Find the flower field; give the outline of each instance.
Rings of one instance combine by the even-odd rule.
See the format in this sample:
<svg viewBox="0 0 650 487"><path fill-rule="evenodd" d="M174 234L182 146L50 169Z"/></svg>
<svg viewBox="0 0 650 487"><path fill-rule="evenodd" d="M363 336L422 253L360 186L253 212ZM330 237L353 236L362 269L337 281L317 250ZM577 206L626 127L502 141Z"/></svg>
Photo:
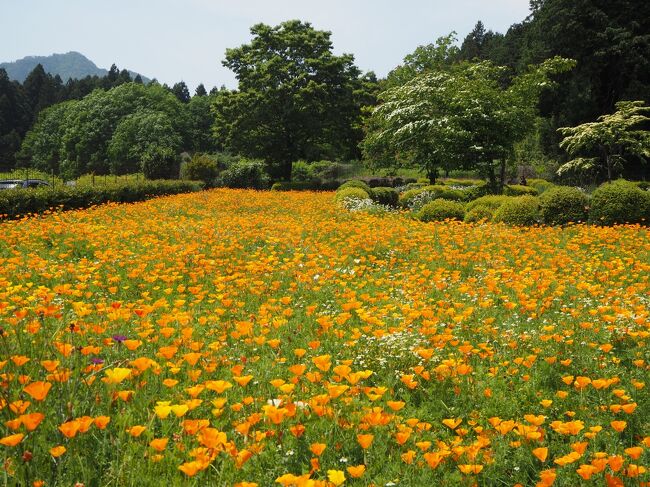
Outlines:
<svg viewBox="0 0 650 487"><path fill-rule="evenodd" d="M172 196L131 205L111 205L2 223L0 237L0 485L325 485L611 485L648 485L650 464L650 240L647 229L639 226L597 227L584 226L515 228L496 224L421 223L397 214L378 216L339 210L330 194L215 190L202 193Z"/></svg>

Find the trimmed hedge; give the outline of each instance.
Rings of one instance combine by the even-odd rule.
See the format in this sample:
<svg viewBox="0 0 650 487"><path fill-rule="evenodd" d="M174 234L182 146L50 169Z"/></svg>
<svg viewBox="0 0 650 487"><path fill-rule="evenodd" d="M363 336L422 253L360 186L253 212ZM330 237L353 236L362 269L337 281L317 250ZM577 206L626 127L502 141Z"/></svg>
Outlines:
<svg viewBox="0 0 650 487"><path fill-rule="evenodd" d="M371 190L369 185L365 182L360 180L353 179L355 180L349 180L345 182L339 186L338 190L341 190L349 188L358 188L363 190L367 193L369 194Z"/></svg>
<svg viewBox="0 0 650 487"><path fill-rule="evenodd" d="M463 204L457 202L444 199L437 199L423 206L417 214L417 218L423 222L442 221L447 219L458 220L463 220L465 215L465 209Z"/></svg>
<svg viewBox="0 0 650 487"><path fill-rule="evenodd" d="M539 223L541 218L540 211L540 202L538 197L526 195L517 197L510 197L498 208L494 214L493 221L505 223L510 225L523 226L529 226Z"/></svg>
<svg viewBox="0 0 650 487"><path fill-rule="evenodd" d="M499 208L502 204L510 199L509 197L502 195L486 195L472 201L468 203L466 207L467 211L471 211L473 209L477 207L484 207L490 209L494 211Z"/></svg>
<svg viewBox="0 0 650 487"><path fill-rule="evenodd" d="M47 187L35 189L14 189L0 191L0 218L13 218L30 214L37 214L52 209L80 209L108 202L128 203L142 201L159 196L193 192L203 190L203 183L196 181L168 180L147 180L136 182L129 182L121 185L107 186L69 186Z"/></svg>
<svg viewBox="0 0 650 487"><path fill-rule="evenodd" d="M340 184L338 181L328 181L322 182L318 181L298 182L291 182L281 181L273 184L271 188L272 191L330 191L338 189Z"/></svg>
<svg viewBox="0 0 650 487"><path fill-rule="evenodd" d="M539 193L537 189L533 187L520 185L506 185L503 190L503 194L507 196L525 196L523 195L537 196Z"/></svg>
<svg viewBox="0 0 650 487"><path fill-rule="evenodd" d="M391 187L376 187L371 190L370 196L373 201L380 204L395 207L398 205L399 195L398 191Z"/></svg>
<svg viewBox="0 0 650 487"><path fill-rule="evenodd" d="M335 196L335 201L339 204L343 204L345 200L352 199L357 199L361 200L370 198L369 193L363 189L358 187L346 187L338 190Z"/></svg>
<svg viewBox="0 0 650 487"><path fill-rule="evenodd" d="M469 223L474 223L482 221L491 221L496 210L492 208L485 206L477 206L466 212L464 219L464 222Z"/></svg>
<svg viewBox="0 0 650 487"><path fill-rule="evenodd" d="M611 183L605 183L597 188L592 195L590 208L589 219L593 224L610 225L618 223L638 223L650 220L650 193L639 188L636 184L623 180L619 180Z"/></svg>
<svg viewBox="0 0 650 487"><path fill-rule="evenodd" d="M452 189L442 185L430 185L428 186L411 189L403 193L402 194L399 199L399 204L405 208L418 209L420 208L429 202L438 199L443 199L455 201L463 201L467 195L461 190Z"/></svg>
<svg viewBox="0 0 650 487"><path fill-rule="evenodd" d="M562 225L571 222L583 222L587 220L589 202L587 197L580 189L572 187L556 186L545 191L540 197L541 205L541 215L544 223L552 225Z"/></svg>

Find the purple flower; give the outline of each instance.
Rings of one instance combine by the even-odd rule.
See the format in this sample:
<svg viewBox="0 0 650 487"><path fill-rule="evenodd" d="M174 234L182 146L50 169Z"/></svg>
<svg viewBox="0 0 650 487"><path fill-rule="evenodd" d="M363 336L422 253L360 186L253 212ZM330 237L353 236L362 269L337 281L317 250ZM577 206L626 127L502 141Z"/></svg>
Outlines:
<svg viewBox="0 0 650 487"><path fill-rule="evenodd" d="M113 335L112 338L115 341L119 343L120 343L124 342L127 338L126 336L122 335Z"/></svg>
<svg viewBox="0 0 650 487"><path fill-rule="evenodd" d="M99 365L104 363L104 360L98 357L95 357L91 358L91 363L95 365Z"/></svg>

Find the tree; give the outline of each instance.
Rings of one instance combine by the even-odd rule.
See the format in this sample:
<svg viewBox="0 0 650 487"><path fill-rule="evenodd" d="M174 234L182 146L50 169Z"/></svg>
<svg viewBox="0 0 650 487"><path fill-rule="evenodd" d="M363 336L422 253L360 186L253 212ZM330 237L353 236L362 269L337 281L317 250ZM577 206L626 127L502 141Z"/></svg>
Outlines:
<svg viewBox="0 0 650 487"><path fill-rule="evenodd" d="M128 174L138 172L142 169L142 164L146 154L169 152L178 155L182 142L182 138L175 129L168 115L164 112L143 108L123 118L117 126L112 136L107 149L110 160L110 169L112 174Z"/></svg>
<svg viewBox="0 0 650 487"><path fill-rule="evenodd" d="M32 115L31 108L22 88L20 84L10 80L5 70L0 68L0 168L8 169L14 166L15 162L15 154L19 149L22 137L25 133L31 122Z"/></svg>
<svg viewBox="0 0 650 487"><path fill-rule="evenodd" d="M203 84L204 83L202 83L198 85L195 91L195 95L193 96L202 97L207 96L208 94Z"/></svg>
<svg viewBox="0 0 650 487"><path fill-rule="evenodd" d="M171 91L178 100L183 103L189 103L191 96L188 88L184 80L174 84Z"/></svg>
<svg viewBox="0 0 650 487"><path fill-rule="evenodd" d="M551 84L550 75L572 68L573 62L560 58L554 58L530 69L527 73L514 79L510 86L504 88L501 81L505 68L495 66L487 61L475 64L462 63L449 70L422 74L401 87L391 89L383 94L383 103L374 112L369 125L369 132L364 144L366 156L377 165L403 165L419 167L434 181L439 168L477 169L488 179L494 189L500 191L505 181L506 159L512 154L515 143L522 139L534 125L537 101L542 90ZM500 169L497 181L496 169Z"/></svg>
<svg viewBox="0 0 650 487"><path fill-rule="evenodd" d="M23 141L19 155L20 158L30 162L30 167L49 173L53 170L56 174L60 174L60 166L63 159L61 143L67 123L67 118L77 101L73 100L53 105L40 112L34 126L26 135Z"/></svg>
<svg viewBox="0 0 650 487"><path fill-rule="evenodd" d="M536 0L521 45L521 65L538 62L554 55L575 59L577 63L576 69L561 79L557 89L543 97L541 104L541 114L549 120L547 131L543 135L546 142L544 149L550 156L559 158L566 157L559 150L560 134L556 128L577 125L596 120L600 115L613 113L617 102L623 100L643 100L650 103L650 6L650 2L631 0L602 1L598 0Z"/></svg>
<svg viewBox="0 0 650 487"><path fill-rule="evenodd" d="M467 60L481 59L482 60L486 59L484 55L483 49L486 42L486 35L488 34L485 29L483 22L479 20L472 31L467 35L462 44L459 54L460 59Z"/></svg>
<svg viewBox="0 0 650 487"><path fill-rule="evenodd" d="M218 91L213 107L215 115L214 133L229 151L254 158L263 158L268 162L274 177L289 180L293 161L301 159L311 160L347 158L356 154L361 133L354 128L361 118L360 98L354 93L362 87L359 69L355 66L352 55L335 56L332 51L331 32L317 31L308 23L296 20L283 23L275 27L259 24L251 28L252 42L234 49L228 49L223 64L234 72L238 80L238 90Z"/></svg>
<svg viewBox="0 0 650 487"><path fill-rule="evenodd" d="M650 121L650 107L644 105L644 101L623 101L616 104L617 112L599 117L597 122L586 123L575 127L560 128L559 132L565 137L559 145L571 155L587 154L593 157L578 157L566 163L559 168L558 174L574 171L606 169L607 178L611 183L615 171L621 170L629 157L635 157L650 158L650 132L647 128Z"/></svg>
<svg viewBox="0 0 650 487"><path fill-rule="evenodd" d="M38 122L26 137L25 149L24 153L33 159L34 163L50 167L68 178L73 178L85 173L107 174L111 169L111 158L116 171L120 170L109 153L108 148L116 130L123 120L133 114L146 109L163 114L175 132L173 137L166 132L170 138L178 137L181 143L171 145L179 150L191 147L188 115L182 104L170 93L158 85L144 85L133 83L127 83L107 91L98 89L77 102L54 105L62 111L52 110L44 114L43 119ZM156 124L149 129L142 128L139 134L144 138L133 143L138 146L149 144L147 138L152 137L159 128ZM160 119L148 118L147 122L159 124Z"/></svg>
<svg viewBox="0 0 650 487"><path fill-rule="evenodd" d="M454 44L457 42L455 31L446 36L440 37L434 43L417 47L414 52L404 57L403 63L390 72L386 79L386 87L389 88L403 85L418 75L426 72L430 72L442 70L448 70L458 57L459 53L459 48Z"/></svg>
<svg viewBox="0 0 650 487"><path fill-rule="evenodd" d="M211 109L214 96L203 96L195 95L186 106L186 109L189 123L188 127L190 144L188 148L196 152L213 152L221 148L219 145L212 132L212 127L215 122L215 117Z"/></svg>
<svg viewBox="0 0 650 487"><path fill-rule="evenodd" d="M24 92L30 104L32 113L35 115L43 109L53 104L57 101L57 89L56 82L50 74L46 73L41 64L38 64L27 77L23 84Z"/></svg>

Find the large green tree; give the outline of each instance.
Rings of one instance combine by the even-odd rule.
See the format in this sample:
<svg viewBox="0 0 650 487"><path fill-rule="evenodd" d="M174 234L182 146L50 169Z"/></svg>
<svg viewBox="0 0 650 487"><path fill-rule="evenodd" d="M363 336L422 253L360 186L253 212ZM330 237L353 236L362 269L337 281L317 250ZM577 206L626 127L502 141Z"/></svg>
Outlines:
<svg viewBox="0 0 650 487"><path fill-rule="evenodd" d="M461 168L478 170L489 180L495 190L500 190L504 185L506 161L513 151L514 145L524 137L533 126L536 114L536 104L540 94L551 83L551 75L570 69L574 63L563 58L554 58L531 68L526 73L514 78L510 86L504 87L502 83L504 69L487 62L458 64L448 70L421 74L402 86L388 90L383 95L383 102L375 111L369 122L369 132L364 144L367 158L381 165L392 164L418 167L433 180L439 168Z"/></svg>
<svg viewBox="0 0 650 487"><path fill-rule="evenodd" d="M78 101L72 100L51 106L40 112L34 126L26 135L22 143L19 157L29 162L30 167L49 173L53 172L59 175L62 158L62 140L67 124L67 116L74 110L74 106Z"/></svg>
<svg viewBox="0 0 650 487"><path fill-rule="evenodd" d="M117 154L127 154L116 150L110 155L108 148L118 127L123 120L136 113L148 110L146 121L159 123L162 117L173 129L174 136L179 138L180 144L172 144L174 149L190 149L192 143L189 128L189 118L184 106L170 92L155 84L147 86L135 83L126 83L107 91L97 90L77 102L55 105L45 112L27 136L22 151L26 158L32 158L33 164L57 170L66 177L73 178L85 173L107 174L112 169L123 173L124 169L116 160ZM136 142L140 146L148 144L146 137L158 138L156 125L147 130L141 117L135 117L130 124L139 125L138 130L126 131L130 134L135 131L144 139ZM129 155L124 163L131 168L132 159ZM148 112L158 112L165 116L156 118ZM171 149L165 145L166 154Z"/></svg>
<svg viewBox="0 0 650 487"><path fill-rule="evenodd" d="M360 124L363 85L352 55L334 56L330 32L316 30L308 23L292 20L273 27L260 23L251 28L252 39L250 43L227 51L223 64L234 72L238 80L238 90L218 92L213 106L215 115L214 134L227 150L250 157L265 159L269 163L274 177L288 180L291 176L292 162L301 159L310 160L348 158L356 155L361 137Z"/></svg>
<svg viewBox="0 0 650 487"><path fill-rule="evenodd" d="M182 144L182 138L174 127L169 115L164 112L143 108L123 118L117 126L112 136L107 149L110 160L110 169L112 174L128 174L138 172L142 169L142 162L145 158L145 154L150 153L154 150L159 149L165 150L174 154L178 154Z"/></svg>

